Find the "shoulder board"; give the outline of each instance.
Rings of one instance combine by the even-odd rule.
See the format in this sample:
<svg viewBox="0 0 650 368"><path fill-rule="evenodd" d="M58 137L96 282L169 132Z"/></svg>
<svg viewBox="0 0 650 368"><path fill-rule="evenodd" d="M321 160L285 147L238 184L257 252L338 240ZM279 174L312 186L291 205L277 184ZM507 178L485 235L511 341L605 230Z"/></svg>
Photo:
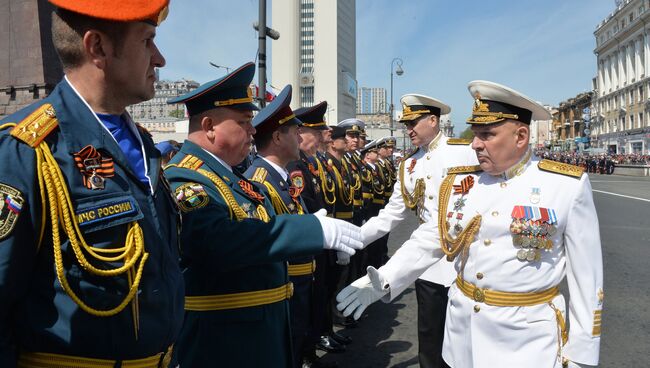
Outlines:
<svg viewBox="0 0 650 368"><path fill-rule="evenodd" d="M570 176L577 178L581 177L584 171L582 167L577 166L545 159L542 159L538 164L538 168L544 171L552 172L565 175Z"/></svg>
<svg viewBox="0 0 650 368"><path fill-rule="evenodd" d="M38 146L58 125L58 121L56 118L56 113L52 105L46 103L41 106L16 125L12 130L10 134L20 140L32 147Z"/></svg>
<svg viewBox="0 0 650 368"><path fill-rule="evenodd" d="M203 165L203 161L196 157L196 156L191 155L187 155L176 165L177 167L186 168L192 170L197 170Z"/></svg>
<svg viewBox="0 0 650 368"><path fill-rule="evenodd" d="M471 166L461 166L451 167L447 169L447 174L459 174L482 172L481 171L480 165L473 165Z"/></svg>
<svg viewBox="0 0 650 368"><path fill-rule="evenodd" d="M448 138L447 143L449 145L468 145L472 143L472 140L459 138Z"/></svg>
<svg viewBox="0 0 650 368"><path fill-rule="evenodd" d="M267 170L266 169L262 167L258 167L255 171L253 175L250 180L255 182L264 183L268 174Z"/></svg>
<svg viewBox="0 0 650 368"><path fill-rule="evenodd" d="M403 162L410 158L418 152L419 152L420 148L418 146L418 148L404 158L405 159L401 161Z"/></svg>

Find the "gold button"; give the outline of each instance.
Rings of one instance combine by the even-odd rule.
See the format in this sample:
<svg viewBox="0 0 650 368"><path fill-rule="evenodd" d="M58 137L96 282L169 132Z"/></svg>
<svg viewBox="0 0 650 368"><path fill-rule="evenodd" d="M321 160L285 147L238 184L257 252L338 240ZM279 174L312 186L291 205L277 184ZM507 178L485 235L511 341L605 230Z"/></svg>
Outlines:
<svg viewBox="0 0 650 368"><path fill-rule="evenodd" d="M503 188L507 187L507 183L506 182L502 182L501 184L500 182L500 187Z"/></svg>
<svg viewBox="0 0 650 368"><path fill-rule="evenodd" d="M491 245L491 240L489 239L485 239L484 241L484 245L488 246Z"/></svg>
<svg viewBox="0 0 650 368"><path fill-rule="evenodd" d="M474 310L477 314L480 310L480 306L479 305L475 305L474 308Z"/></svg>
<svg viewBox="0 0 650 368"><path fill-rule="evenodd" d="M427 179L431 179L431 176L429 175L427 175Z"/></svg>
<svg viewBox="0 0 650 368"><path fill-rule="evenodd" d="M426 156L426 159L429 160L430 158L430 156Z"/></svg>
<svg viewBox="0 0 650 368"><path fill-rule="evenodd" d="M481 272L478 272L476 275L477 279L479 279L479 280L483 279L483 275L484 276Z"/></svg>
<svg viewBox="0 0 650 368"><path fill-rule="evenodd" d="M433 196L431 195L428 196L429 200L433 200Z"/></svg>
<svg viewBox="0 0 650 368"><path fill-rule="evenodd" d="M497 217L499 214L499 212L497 211L493 211L492 214L493 217Z"/></svg>

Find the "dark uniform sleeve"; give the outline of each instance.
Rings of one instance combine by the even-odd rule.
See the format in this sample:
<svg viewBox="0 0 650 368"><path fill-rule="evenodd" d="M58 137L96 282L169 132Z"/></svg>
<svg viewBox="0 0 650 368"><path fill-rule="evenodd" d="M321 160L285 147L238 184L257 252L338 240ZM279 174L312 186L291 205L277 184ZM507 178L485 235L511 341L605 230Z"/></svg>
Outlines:
<svg viewBox="0 0 650 368"><path fill-rule="evenodd" d="M25 145L19 143L5 131L0 132L0 207L0 367L15 367L17 353L13 342L12 316L18 301L25 295L30 283L30 276L36 253L41 221L39 217L41 213L41 205L37 179L35 173L36 161L34 151Z"/></svg>
<svg viewBox="0 0 650 368"><path fill-rule="evenodd" d="M190 209L181 207L183 218L181 240L183 257L208 260L221 270L225 271L253 265L286 260L294 257L314 254L323 249L323 237L320 222L312 215L284 215L274 216L267 222L251 218L238 221L231 217L231 211L212 183L200 175L185 169L169 168L166 173L174 191L184 184L191 182L200 184L208 195L206 203Z"/></svg>

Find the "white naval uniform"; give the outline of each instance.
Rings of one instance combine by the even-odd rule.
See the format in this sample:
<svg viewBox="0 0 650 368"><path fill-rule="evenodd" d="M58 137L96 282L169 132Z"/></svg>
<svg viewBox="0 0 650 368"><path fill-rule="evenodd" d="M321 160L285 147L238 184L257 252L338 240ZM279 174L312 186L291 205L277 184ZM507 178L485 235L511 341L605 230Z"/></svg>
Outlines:
<svg viewBox="0 0 650 368"><path fill-rule="evenodd" d="M600 326L603 299L602 282L602 259L598 221L593 201L591 186L587 175L578 178L540 170L538 166L539 158L533 157L524 164L520 175L495 177L486 173L472 174L476 181L467 195L461 224L465 225L476 214L482 214L480 228L469 249L469 254L464 270L464 279L481 288L507 292L539 292L556 286L567 276L570 297L569 320L570 327L568 343L562 348L562 356L576 363L597 365L599 360ZM534 368L560 367L558 325L554 311L547 303L528 307L500 307L477 302L463 294L455 284L450 288L445 327L443 358L453 368L529 367ZM557 218L557 232L550 238L554 244L550 251L542 250L540 261L519 261L510 228L512 211L515 206L531 206L553 210ZM430 265L439 262L446 262L441 254L439 241L431 242L430 238L438 235L437 220L434 226L420 226L409 241L391 258L412 266L407 270L394 267L388 263L379 270L389 284L397 276L413 280ZM551 302L566 316L564 297L559 295ZM452 193L446 211L451 211L458 196ZM459 184L466 175L458 174L453 184ZM456 270L460 272L460 254L455 261ZM452 236L455 220L451 220L450 232Z"/></svg>
<svg viewBox="0 0 650 368"><path fill-rule="evenodd" d="M422 178L425 182L425 195L423 208L420 217L421 222L437 221L436 213L431 213L432 206L437 206L438 193L440 184L444 177L446 168L463 165L477 165L476 153L467 145L454 145L446 143L450 139L440 132L427 146L419 148L416 152L401 163L404 167L404 175L405 183L401 183L398 170L397 180L394 186L392 194L388 202L378 215L368 220L362 227L362 235L364 244L368 244L390 232L405 219L410 210L406 207L400 186L404 185L408 193L412 195L417 178ZM456 274L451 263L447 262L441 262L432 266L418 278L449 287L455 278ZM391 295L397 296L410 285L414 280L391 279L390 283L391 287ZM408 169L413 160L417 160L411 174Z"/></svg>

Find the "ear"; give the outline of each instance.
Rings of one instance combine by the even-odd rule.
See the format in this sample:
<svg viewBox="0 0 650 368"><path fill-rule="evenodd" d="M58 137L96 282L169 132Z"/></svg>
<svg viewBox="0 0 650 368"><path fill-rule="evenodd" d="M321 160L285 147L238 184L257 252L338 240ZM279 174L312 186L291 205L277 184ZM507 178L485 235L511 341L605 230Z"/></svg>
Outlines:
<svg viewBox="0 0 650 368"><path fill-rule="evenodd" d="M519 148L527 147L529 142L529 126L524 124L521 124L515 131L516 146Z"/></svg>
<svg viewBox="0 0 650 368"><path fill-rule="evenodd" d="M211 140L213 140L215 136L214 127L215 126L214 121L211 117L206 115L202 118L200 122L200 126L201 130L205 132L207 137Z"/></svg>
<svg viewBox="0 0 650 368"><path fill-rule="evenodd" d="M277 130L273 131L271 141L276 144L279 145L281 145L281 137L280 139L281 134L278 128Z"/></svg>
<svg viewBox="0 0 650 368"><path fill-rule="evenodd" d="M92 29L85 32L82 42L86 55L95 66L100 69L104 69L106 66L106 56L109 55L109 49L111 45L108 45L108 39L105 35L98 31Z"/></svg>

